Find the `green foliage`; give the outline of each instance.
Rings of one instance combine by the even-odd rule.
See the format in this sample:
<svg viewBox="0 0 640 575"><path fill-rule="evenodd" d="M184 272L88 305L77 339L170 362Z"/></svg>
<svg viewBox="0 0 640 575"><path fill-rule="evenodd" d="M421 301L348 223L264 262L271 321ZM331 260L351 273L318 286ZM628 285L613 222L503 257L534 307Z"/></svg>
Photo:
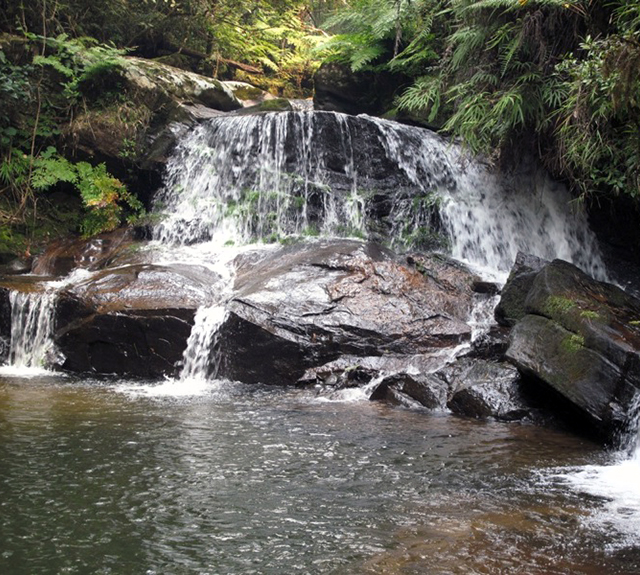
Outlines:
<svg viewBox="0 0 640 575"><path fill-rule="evenodd" d="M640 45L625 33L597 40L588 37L580 47L583 52L580 58L571 55L558 67L567 87L567 97L556 109L558 149L557 162L564 173L569 174L577 184L580 192L586 196L596 190L627 194L636 199L640 198L640 79L637 73L640 62ZM632 24L624 22L624 30ZM623 14L631 14L627 8Z"/></svg>
<svg viewBox="0 0 640 575"><path fill-rule="evenodd" d="M143 209L141 203L129 193L123 183L109 174L104 163L93 166L86 162L73 163L58 154L54 147L50 147L36 157L30 157L16 150L11 156L4 159L0 164L0 180L5 184L19 190L29 190L35 192L43 192L51 189L60 184L70 184L80 193L85 209L85 215L80 225L83 235L90 236L100 232L112 230L120 225L124 207L128 208L131 217L135 218L141 216Z"/></svg>
<svg viewBox="0 0 640 575"><path fill-rule="evenodd" d="M47 193L60 189L75 190L82 202L85 214L73 224L86 236L117 227L125 215L137 216L143 211L140 202L130 194L122 182L108 174L104 164L93 166L86 162L72 162L57 152L56 143L63 124L69 122L79 104L85 106L87 100L106 101L110 89L118 89L112 80L119 77L124 65L123 52L112 47L97 44L95 40L83 38L73 39L64 34L49 38L27 33L21 38L9 38L9 44L21 46L23 55L34 55L30 60L13 62L0 50L0 96L5 104L0 110L0 219L6 226L28 230L28 237L16 231L15 237L24 238L23 244L28 246L47 224L41 222L42 210L39 205L59 220L65 220L64 230L68 233L72 218L49 204Z"/></svg>
<svg viewBox="0 0 640 575"><path fill-rule="evenodd" d="M434 20L434 9L444 2L437 1L383 0L355 0L345 8L341 9L324 23L324 27L336 33L321 45L327 59L348 63L353 71L372 69L377 70L389 68L394 71L409 72L420 70L425 63L436 58L438 53L433 48L436 38L432 32Z"/></svg>
<svg viewBox="0 0 640 575"><path fill-rule="evenodd" d="M599 193L628 195L640 201L640 1L544 0L353 0L327 23L336 34L326 44L329 59L349 63L354 71L366 69L400 71L409 78L395 105L461 139L473 151L498 160L516 158L527 148L536 151L553 173L568 180L583 197Z"/></svg>
<svg viewBox="0 0 640 575"><path fill-rule="evenodd" d="M5 15L5 27L16 33L15 22L20 22L33 32L50 37L62 34L70 38L94 38L103 45L112 43L121 48L133 48L142 56L164 56L171 53L187 57L193 70L228 78L240 71L238 79L248 79L243 75L250 71L253 78L266 85L269 81L282 92L286 92L290 81L297 90L306 90L315 66L310 51L321 34L311 23L308 15L315 5L326 3L321 1L287 0L183 0L106 0L99 2L84 0L67 0L55 3L44 0L33 0L26 5L10 6Z"/></svg>

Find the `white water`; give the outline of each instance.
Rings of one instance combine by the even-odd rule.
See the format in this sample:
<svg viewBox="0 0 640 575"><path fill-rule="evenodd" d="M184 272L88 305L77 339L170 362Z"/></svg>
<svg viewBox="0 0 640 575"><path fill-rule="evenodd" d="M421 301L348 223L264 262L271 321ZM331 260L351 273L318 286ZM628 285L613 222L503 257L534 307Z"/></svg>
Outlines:
<svg viewBox="0 0 640 575"><path fill-rule="evenodd" d="M227 312L223 306L201 307L196 314L193 327L184 354L184 364L180 377L180 381L191 380L204 380L217 378L220 366L220 358L216 355L218 340L218 330L227 317Z"/></svg>
<svg viewBox="0 0 640 575"><path fill-rule="evenodd" d="M379 175L362 150L377 149L401 183L391 202L388 237L374 236L396 247L422 247L444 232L451 255L490 276L505 278L519 250L547 259L560 258L572 262L601 280L606 274L595 238L579 205L571 204L568 192L537 169L524 170L508 179L498 177L480 163L468 159L461 149L427 130L360 115L356 122L348 116L327 112L290 112L249 116L217 118L195 128L180 144L169 164L165 187L157 198L155 212L163 218L154 231L155 238L169 244L189 244L212 239L219 245L230 243L241 244L257 240L272 241L293 235L369 236L371 231L366 216L368 203L377 190ZM438 231L437 218L443 221Z"/></svg>
<svg viewBox="0 0 640 575"><path fill-rule="evenodd" d="M2 373L24 376L39 375L47 372L45 368L48 353L52 346L51 337L54 325L55 307L57 292L54 288L43 292L27 292L11 291L9 295L11 307L11 337L9 355L9 365L0 368Z"/></svg>
<svg viewBox="0 0 640 575"><path fill-rule="evenodd" d="M317 127L313 113L289 113L219 118L197 127L182 141L168 165L165 187L156 200L156 211L165 215L154 231L154 237L166 243L183 244L212 240L221 245L227 243L244 243L257 239L271 241L293 234L335 233L338 225L350 226L360 232L362 216L358 213L357 182L350 145L345 144L343 164L339 166L353 186L348 201L340 201L326 183L326 167L324 154L315 144ZM286 154L287 145L296 147L295 157Z"/></svg>

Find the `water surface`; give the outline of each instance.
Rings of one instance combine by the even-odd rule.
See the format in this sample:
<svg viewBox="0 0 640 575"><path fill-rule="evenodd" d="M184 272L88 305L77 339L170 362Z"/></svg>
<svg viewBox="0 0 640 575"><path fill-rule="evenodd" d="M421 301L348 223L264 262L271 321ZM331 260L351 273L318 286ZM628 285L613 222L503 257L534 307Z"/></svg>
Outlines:
<svg viewBox="0 0 640 575"><path fill-rule="evenodd" d="M526 425L475 421L442 414L399 409L364 401L319 401L313 392L254 387L222 382L194 385L170 382L147 385L108 380L86 381L56 377L26 379L3 377L0 381L0 573L22 574L95 573L125 574L428 573L540 573L631 574L640 571L640 552L636 541L618 545L620 535L587 520L602 507L601 500L568 488L557 469L605 462L606 456L597 446L571 435Z"/></svg>

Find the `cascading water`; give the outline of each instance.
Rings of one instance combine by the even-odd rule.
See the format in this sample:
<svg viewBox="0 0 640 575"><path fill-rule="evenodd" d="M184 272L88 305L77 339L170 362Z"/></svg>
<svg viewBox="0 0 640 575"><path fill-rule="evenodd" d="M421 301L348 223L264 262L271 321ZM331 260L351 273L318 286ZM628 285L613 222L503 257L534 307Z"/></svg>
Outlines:
<svg viewBox="0 0 640 575"><path fill-rule="evenodd" d="M10 292L11 316L11 338L9 356L10 369L21 371L28 369L41 369L45 366L47 353L51 347L51 335L53 328L57 292L53 289L42 292L24 292L14 291Z"/></svg>
<svg viewBox="0 0 640 575"><path fill-rule="evenodd" d="M215 353L218 341L218 330L226 318L227 312L223 306L213 306L209 307L203 307L198 310L194 319L194 324L183 355L184 363L180 376L180 381L197 380L204 380L217 377L219 369L219 359Z"/></svg>
<svg viewBox="0 0 640 575"><path fill-rule="evenodd" d="M156 199L155 210L160 219L153 236L165 244L244 244L255 241L271 242L293 236L355 236L385 243L395 248L444 249L492 279L504 279L519 250L547 259L558 257L572 262L601 279L606 273L594 238L582 213L570 208L568 193L536 171L501 180L484 165L470 160L459 148L427 130L365 116L354 117L330 112L298 112L219 117L200 125L183 139L168 165L165 186ZM203 374L198 358L206 358L215 330L201 333L207 323L197 324L185 360L184 379ZM472 321L476 338L487 326L491 303L481 302L486 313L476 313ZM200 310L197 321L204 321L208 312Z"/></svg>
<svg viewBox="0 0 640 575"><path fill-rule="evenodd" d="M315 140L321 128L310 113L290 113L215 119L196 128L179 146L168 166L166 185L156 200L156 210L166 215L154 231L155 238L167 243L191 243L215 239L223 243L245 243L255 239L272 240L292 234L336 233L338 226L351 227L357 232L361 229L361 216L357 208L356 186L357 180L349 145L340 140L338 154L329 155L317 147ZM351 193L343 200L326 184L326 167L328 162L337 162ZM343 127L338 133L348 133Z"/></svg>
<svg viewBox="0 0 640 575"><path fill-rule="evenodd" d="M329 112L289 112L249 116L216 118L195 128L180 144L168 167L166 183L156 202L155 210L162 218L153 235L162 242L186 244L215 239L220 243L244 243L257 240L272 241L294 235L358 236L387 243L395 247L448 248L453 256L487 272L508 272L519 250L547 259L561 258L572 262L599 279L606 275L594 235L589 231L584 214L570 206L568 193L536 169L502 180L483 165L468 159L461 149L427 130L363 116L357 118Z"/></svg>
<svg viewBox="0 0 640 575"><path fill-rule="evenodd" d="M640 394L638 393L634 404L630 410L632 414L628 432L622 437L620 450L612 456L613 460L604 465L591 465L559 471L556 476L577 492L598 498L602 503L598 512L585 518L585 523L606 530L614 529L619 535L615 546L623 547L627 544L634 544L640 529Z"/></svg>

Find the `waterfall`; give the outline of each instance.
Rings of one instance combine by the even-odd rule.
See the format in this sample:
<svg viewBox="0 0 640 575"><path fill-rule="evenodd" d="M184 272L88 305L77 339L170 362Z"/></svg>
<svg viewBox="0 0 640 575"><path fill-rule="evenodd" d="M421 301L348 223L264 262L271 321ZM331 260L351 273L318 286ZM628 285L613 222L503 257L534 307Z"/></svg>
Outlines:
<svg viewBox="0 0 640 575"><path fill-rule="evenodd" d="M323 151L317 144L317 138L327 127L317 122L314 114L301 112L285 114L273 114L219 118L195 128L181 143L168 165L166 183L156 200L156 212L164 213L164 218L154 229L154 237L166 243L192 243L216 239L222 243L244 243L254 240L273 241L289 235L316 235L320 233L337 233L339 226L361 232L361 216L357 207L357 180L348 137L339 143L339 154ZM351 193L345 198L339 198L338 193L327 184L327 166L329 162L344 175L343 180L349 183ZM347 130L339 124L338 133L349 134Z"/></svg>
<svg viewBox="0 0 640 575"><path fill-rule="evenodd" d="M15 369L34 368L43 368L46 363L47 354L51 347L51 337L54 325L55 307L57 292L53 290L42 292L24 292L10 291L11 317L11 336L9 356L10 366Z"/></svg>
<svg viewBox="0 0 640 575"><path fill-rule="evenodd" d="M183 355L183 366L180 377L180 381L191 380L204 380L217 377L220 365L220 360L216 353L218 341L218 330L225 320L227 313L223 306L213 306L209 307L202 307L198 310L194 319L194 325L187 342L187 346Z"/></svg>
<svg viewBox="0 0 640 575"><path fill-rule="evenodd" d="M199 125L181 141L168 165L165 184L156 200L154 210L160 220L154 229L154 238L168 244L189 244L213 240L220 244L279 241L292 236L350 236L382 242L397 249L441 249L479 269L507 274L519 250L547 259L562 258L603 280L606 271L594 236L579 205L572 205L567 190L540 171L529 167L509 177L499 177L486 166L467 157L462 149L428 130L364 116L355 117L329 112L298 111L247 116L218 117Z"/></svg>

